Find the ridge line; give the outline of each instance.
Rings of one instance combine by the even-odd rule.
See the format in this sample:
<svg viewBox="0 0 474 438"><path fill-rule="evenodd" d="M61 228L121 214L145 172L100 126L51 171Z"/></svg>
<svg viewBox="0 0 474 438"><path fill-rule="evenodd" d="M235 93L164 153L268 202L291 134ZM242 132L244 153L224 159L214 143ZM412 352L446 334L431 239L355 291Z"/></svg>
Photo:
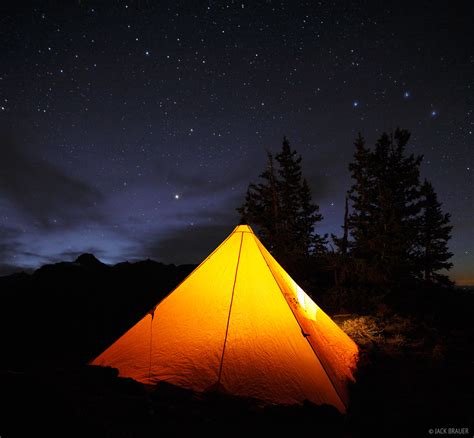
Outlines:
<svg viewBox="0 0 474 438"><path fill-rule="evenodd" d="M94 357L87 362L87 364L90 364L111 347L114 343L118 341L122 338L130 331L143 319L148 315L152 316L152 323L154 313L157 307L161 304L176 290L185 282L192 276L203 266L205 262L209 260L235 233L240 233L240 231L232 231L211 253L182 280L172 289L160 300L137 320L137 322L127 329L127 330L117 337L109 347L97 356Z"/></svg>

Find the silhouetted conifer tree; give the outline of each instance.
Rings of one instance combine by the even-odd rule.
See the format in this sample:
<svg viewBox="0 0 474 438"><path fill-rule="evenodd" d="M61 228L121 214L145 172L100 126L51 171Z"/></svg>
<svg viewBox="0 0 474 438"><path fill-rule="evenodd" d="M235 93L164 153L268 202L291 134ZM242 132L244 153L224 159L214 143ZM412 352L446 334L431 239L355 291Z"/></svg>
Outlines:
<svg viewBox="0 0 474 438"><path fill-rule="evenodd" d="M421 188L422 200L422 213L420 227L420 255L423 279L429 283L434 283L444 285L448 285L452 284L447 275L437 272L443 269L449 270L453 265L449 261L452 255L448 248L448 242L451 237L450 215L442 211L442 204L438 201L437 196L431 183L425 180Z"/></svg>
<svg viewBox="0 0 474 438"><path fill-rule="evenodd" d="M318 205L313 203L310 188L306 180L302 177L301 158L290 146L285 136L281 152L274 157L278 165L275 170L273 156L268 154L267 168L260 176L261 182L249 185L244 203L238 210L245 222L255 226L263 242L277 258L288 268L293 268L304 259L324 250L325 238L318 235L315 231L315 227L322 219Z"/></svg>
<svg viewBox="0 0 474 438"><path fill-rule="evenodd" d="M281 251L281 245L279 239L281 224L280 217L280 205L279 188L274 168L273 154L267 153L267 167L264 172L260 175L261 182L257 183L250 183L246 193L244 204L236 210L241 214L241 222L249 224L255 224L258 228L260 237L271 252L278 253Z"/></svg>
<svg viewBox="0 0 474 438"><path fill-rule="evenodd" d="M421 204L419 178L419 169L422 157L406 153L406 148L410 135L407 130L397 129L392 135L384 134L379 138L373 151L367 148L361 135L356 139L354 161L349 166L354 183L349 193L352 204L352 212L349 217L349 227L352 238L351 251L353 256L364 261L366 265L368 281L389 289L408 282L417 276L420 268L416 251L420 217Z"/></svg>

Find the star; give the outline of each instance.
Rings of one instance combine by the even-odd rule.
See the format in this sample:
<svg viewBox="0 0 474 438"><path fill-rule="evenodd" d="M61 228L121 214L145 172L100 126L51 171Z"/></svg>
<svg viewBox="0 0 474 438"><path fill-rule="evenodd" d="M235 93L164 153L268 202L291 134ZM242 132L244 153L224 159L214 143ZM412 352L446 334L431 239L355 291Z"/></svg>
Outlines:
<svg viewBox="0 0 474 438"><path fill-rule="evenodd" d="M54 178L48 178L49 160L62 172L78 180L76 197L72 183L66 187L72 194L60 205L61 189L53 187L52 199L57 205L47 211L17 211L19 227L31 220L32 241L43 236L35 224L56 225L61 233L82 242L81 229L88 227L94 212L78 215L77 225L64 219L86 204L100 212L101 221L96 228L129 227L129 215L142 222L142 215L167 214L167 223L156 227L206 227L208 215L217 226L238 220L234 204L241 205L248 184L260 181L258 176L265 167L265 148L277 155L285 133L307 167L302 176L311 178L311 164L328 157L327 188L314 187L313 201L326 207L328 214L321 226L339 234L344 205L339 202L351 182L347 166L352 160L352 142L358 131L368 137L367 146L372 146L383 131L399 126L412 132L410 143L425 155L426 175L441 193L453 195L445 209L456 219L473 223L466 208L474 163L470 157L474 128L474 111L463 97L471 95L474 86L466 73L471 61L466 32L470 31L469 20L447 20L452 38L446 40L432 24L444 18L442 10L430 10L429 24L422 40L414 42L407 31L412 22L403 21L398 31L392 33L392 14L386 33L382 31L389 13L369 4L363 20L340 20L340 12L308 3L308 8L295 8L290 15L282 2L263 9L245 0L233 2L205 2L205 6L190 13L184 2L149 2L148 8L137 8L128 0L106 12L90 2L70 10L70 20L61 20L61 11L39 6L32 12L34 19L25 21L14 11L5 15L17 33L30 39L12 38L0 76L0 123L19 127L26 118L37 134L28 146L20 131L12 141L25 142L24 160L37 160L29 155L30 149L41 156L45 176L18 191L18 208L28 198L36 209L33 194L27 198L21 191L48 193ZM411 48L398 58L401 68L395 68L383 49L392 45ZM124 257L113 235L103 243L118 262ZM460 227L453 235L454 253L465 257L459 246L467 232ZM0 159L0 171L10 171L6 159L14 160L20 152L9 152ZM0 184L0 196L14 196L16 187ZM44 239L43 252L63 250ZM0 224L15 205L7 205L0 214ZM132 199L141 210L128 212L127 205ZM422 8L414 8L415 19L423 18ZM0 252L9 235L0 234ZM179 250L182 261L194 256ZM143 237L154 229L142 229Z"/></svg>

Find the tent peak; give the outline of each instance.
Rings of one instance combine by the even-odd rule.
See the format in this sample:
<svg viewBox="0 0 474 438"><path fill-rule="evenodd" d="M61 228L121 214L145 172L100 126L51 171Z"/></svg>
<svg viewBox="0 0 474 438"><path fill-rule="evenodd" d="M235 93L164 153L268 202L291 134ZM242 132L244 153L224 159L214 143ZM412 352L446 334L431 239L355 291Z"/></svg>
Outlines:
<svg viewBox="0 0 474 438"><path fill-rule="evenodd" d="M248 232L253 233L253 231L249 225L237 225L233 231L233 233L238 232Z"/></svg>

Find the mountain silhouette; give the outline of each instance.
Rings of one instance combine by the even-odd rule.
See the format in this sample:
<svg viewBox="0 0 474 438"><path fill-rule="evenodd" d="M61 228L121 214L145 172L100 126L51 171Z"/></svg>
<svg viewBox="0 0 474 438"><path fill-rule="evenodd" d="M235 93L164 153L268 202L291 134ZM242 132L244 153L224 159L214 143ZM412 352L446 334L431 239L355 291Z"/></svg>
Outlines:
<svg viewBox="0 0 474 438"><path fill-rule="evenodd" d="M79 256L78 256L74 262L75 263L87 268L102 268L107 266L95 257L93 254L89 253L84 253Z"/></svg>
<svg viewBox="0 0 474 438"><path fill-rule="evenodd" d="M192 271L194 265L169 265L150 260L118 263L112 266L103 263L92 254L85 253L72 262L61 262L42 266L31 274L19 273L0 278L0 339L4 359L0 368L13 370L46 366L50 364L80 365L85 363L105 348L135 323Z"/></svg>

